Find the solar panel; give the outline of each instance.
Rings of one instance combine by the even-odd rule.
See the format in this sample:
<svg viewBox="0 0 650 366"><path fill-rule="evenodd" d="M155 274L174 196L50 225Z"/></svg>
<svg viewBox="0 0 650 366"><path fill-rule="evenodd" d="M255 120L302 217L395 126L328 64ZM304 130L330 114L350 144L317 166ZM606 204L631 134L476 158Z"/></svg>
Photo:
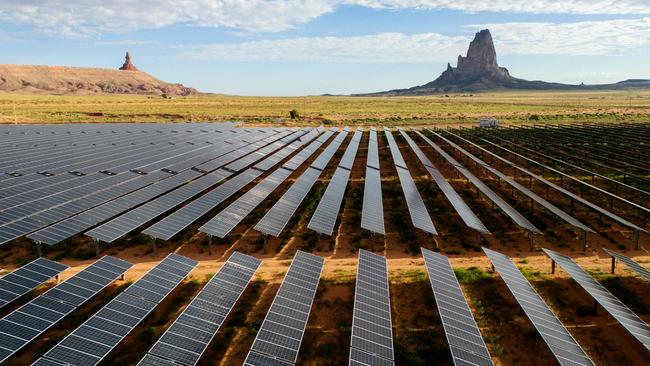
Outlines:
<svg viewBox="0 0 650 366"><path fill-rule="evenodd" d="M282 165L284 168L292 170L297 170L300 165L301 165L327 141L332 137L337 129L333 128L328 131L320 136L320 137L303 149Z"/></svg>
<svg viewBox="0 0 650 366"><path fill-rule="evenodd" d="M380 167L378 151L378 141L376 129L373 126L370 130L368 146L367 159L367 165L376 169L376 170L380 170Z"/></svg>
<svg viewBox="0 0 650 366"><path fill-rule="evenodd" d="M189 183L156 199L123 214L89 231L84 234L96 240L100 240L107 243L111 243L125 235L202 192L211 187L217 184L231 174L224 170L218 170Z"/></svg>
<svg viewBox="0 0 650 366"><path fill-rule="evenodd" d="M352 167L359 145L361 139L362 131L357 129L340 162L328 185L328 186L319 203L308 225L308 228L317 232L330 236L332 235L343 199Z"/></svg>
<svg viewBox="0 0 650 366"><path fill-rule="evenodd" d="M434 226L433 223L415 183L412 178L391 132L386 127L384 130L395 165L403 192L405 197L412 223L415 227L433 235L437 235L437 231Z"/></svg>
<svg viewBox="0 0 650 366"><path fill-rule="evenodd" d="M482 248L503 280L525 313L547 344L559 363L563 365L594 365L568 331L562 324L515 265L509 257L487 248Z"/></svg>
<svg viewBox="0 0 650 366"><path fill-rule="evenodd" d="M365 352L359 349L351 348L350 353L349 366L394 366L395 364L392 360L385 359L370 353Z"/></svg>
<svg viewBox="0 0 650 366"><path fill-rule="evenodd" d="M254 352L250 352L247 357L244 363L244 366L291 366L295 364L287 362L262 354Z"/></svg>
<svg viewBox="0 0 650 366"><path fill-rule="evenodd" d="M62 241L130 209L178 187L202 175L201 173L192 170L188 170L162 180L109 202L86 211L33 233L27 236L33 240L50 245L56 244Z"/></svg>
<svg viewBox="0 0 650 366"><path fill-rule="evenodd" d="M421 248L429 278L451 353L455 365L470 365L493 366L490 355L471 311L461 289L452 267L447 257L426 249Z"/></svg>
<svg viewBox="0 0 650 366"><path fill-rule="evenodd" d="M394 358L390 301L388 279L387 263L385 258L362 249L359 252L358 269L356 283L351 342L350 365L359 364L359 353L353 351L356 349L368 354L373 358L383 361L370 364L376 365L383 364L394 365Z"/></svg>
<svg viewBox="0 0 650 366"><path fill-rule="evenodd" d="M289 177L293 172L282 167L280 167L235 201L198 229L206 234L224 238L231 231L249 214Z"/></svg>
<svg viewBox="0 0 650 366"><path fill-rule="evenodd" d="M185 206L142 232L153 237L168 240L198 219L262 175L264 171L254 168L249 169L227 181L218 187L207 193ZM273 155L280 154L284 154L283 150L288 150L295 151L293 147L286 146L264 160L275 159ZM295 142L294 145L302 144L302 142ZM272 150L278 150L277 145ZM237 161L242 161L245 157ZM255 162L260 158L255 158Z"/></svg>
<svg viewBox="0 0 650 366"><path fill-rule="evenodd" d="M198 262L176 254L171 253L158 264L82 324L46 353L41 359L45 361L53 361L68 365L96 365L112 350L195 268Z"/></svg>
<svg viewBox="0 0 650 366"><path fill-rule="evenodd" d="M329 162L336 152L348 134L347 127L343 130L336 136L336 137L320 155L312 162L311 167L323 171L329 163Z"/></svg>
<svg viewBox="0 0 650 366"><path fill-rule="evenodd" d="M268 359L295 364L318 285L324 262L323 258L301 251L297 251L277 294L256 336L255 340L244 364L254 366L268 365Z"/></svg>
<svg viewBox="0 0 650 366"><path fill-rule="evenodd" d="M107 242L112 242L188 200L209 188L217 184L234 173L224 169L219 169L155 199L104 224L86 233L93 238ZM257 142L229 152L210 162L196 167L197 170L207 172L218 168L234 160L240 159L263 146L263 142ZM174 221L174 226L168 226L161 222L147 229L145 233L151 236L167 240L185 227L180 221ZM278 138L274 135L266 139Z"/></svg>
<svg viewBox="0 0 650 366"><path fill-rule="evenodd" d="M255 229L267 235L279 236L301 203L309 192L320 175L321 171L311 168L306 169L302 174L256 225Z"/></svg>
<svg viewBox="0 0 650 366"><path fill-rule="evenodd" d="M650 271L643 267L641 265L630 258L622 254L609 250L605 248L602 248L605 252L613 258L613 260L617 260L623 263L647 281L650 281Z"/></svg>
<svg viewBox="0 0 650 366"><path fill-rule="evenodd" d="M189 366L195 365L221 326L258 269L261 261L253 257L238 252L234 252L216 275L212 277L199 293L151 348L138 365L166 365L177 364Z"/></svg>
<svg viewBox="0 0 650 366"><path fill-rule="evenodd" d="M543 177L533 173L486 149L472 142L461 137L458 137L497 159L530 176L550 187L587 206L594 210L627 227L640 232L647 232L646 230L615 214L598 206L587 200L551 182ZM562 218L568 221L566 215ZM588 228L586 231L594 232ZM573 223L574 227L578 224Z"/></svg>
<svg viewBox="0 0 650 366"><path fill-rule="evenodd" d="M111 256L104 256L74 276L54 287L9 314L0 320L0 363L5 360L83 304L88 300L122 275L133 265L130 263Z"/></svg>
<svg viewBox="0 0 650 366"><path fill-rule="evenodd" d="M565 271L629 332L633 336L647 349L650 350L650 327L631 310L590 275L573 261L569 256L546 249L542 250Z"/></svg>
<svg viewBox="0 0 650 366"><path fill-rule="evenodd" d="M0 308L8 304L31 291L44 283L53 277L57 276L69 266L43 258L39 258L7 274L0 278Z"/></svg>
<svg viewBox="0 0 650 366"><path fill-rule="evenodd" d="M493 202L520 226L531 232L538 234L542 234L542 232L538 229L528 220L479 179L455 159L427 137L417 130L416 133L432 147L473 184L489 199Z"/></svg>
<svg viewBox="0 0 650 366"><path fill-rule="evenodd" d="M434 134L481 166L483 168L491 172L518 190L522 193L559 217L573 226L578 228L586 232L594 232L593 230L578 220L561 209L535 193L508 176L483 161L456 144L437 133L431 132Z"/></svg>
<svg viewBox="0 0 650 366"><path fill-rule="evenodd" d="M384 235L385 233L383 210L383 198L381 188L381 181L378 154L377 134L375 129L371 127L368 146L365 180L364 183L364 193L362 210L361 227L372 232Z"/></svg>
<svg viewBox="0 0 650 366"><path fill-rule="evenodd" d="M97 206L146 186L162 178L160 175L169 176L169 173L158 172L143 176L139 174L130 172L114 176L120 180L94 187L94 192L79 192L81 196L37 213L10 223L0 228L0 243L3 243L75 215L86 210Z"/></svg>
<svg viewBox="0 0 650 366"><path fill-rule="evenodd" d="M251 212L261 203L293 173L293 170L287 169L283 166L281 166L251 189L201 227L200 226L199 230L208 234L223 238ZM298 140L293 143L283 150L293 152L309 141L303 140ZM283 160L289 153L275 155L281 155ZM274 159L273 166L282 159Z"/></svg>
<svg viewBox="0 0 650 366"><path fill-rule="evenodd" d="M541 167L545 170L553 172L584 186L597 191L610 197L610 199L616 199L639 210L650 213L650 209L612 193L593 184L589 183L546 164L540 162L490 141L480 137L480 140L488 144ZM513 142L508 142L520 149L531 152L536 155L541 156L546 159L554 161L573 169L581 171L593 177L598 177L601 179L637 192L647 196L650 195L650 193L638 188L620 181L618 181L607 176L584 168L580 166L522 146Z"/></svg>
<svg viewBox="0 0 650 366"><path fill-rule="evenodd" d="M313 164L301 174L301 175L256 225L255 229L267 235L279 236L288 222L320 176L322 170L315 168ZM320 160L319 165L328 163L333 154L331 151L336 151L348 132L341 132L315 160ZM312 152L300 159L303 161L313 154L326 140L319 139L307 147Z"/></svg>
<svg viewBox="0 0 650 366"><path fill-rule="evenodd" d="M442 174L410 137L400 128L399 131L436 183L464 222L467 226L482 233L489 234L489 230L485 226L454 189L447 181Z"/></svg>

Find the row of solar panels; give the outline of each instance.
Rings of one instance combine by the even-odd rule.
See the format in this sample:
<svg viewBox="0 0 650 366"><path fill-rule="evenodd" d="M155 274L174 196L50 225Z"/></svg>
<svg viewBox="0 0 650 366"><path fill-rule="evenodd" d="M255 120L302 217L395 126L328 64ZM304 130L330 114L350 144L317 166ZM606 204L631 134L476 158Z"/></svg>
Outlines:
<svg viewBox="0 0 650 366"><path fill-rule="evenodd" d="M73 331L36 361L34 365L96 365L148 315L197 265L196 261L172 253ZM234 252L215 276L211 279L152 347L141 361L141 365L195 365L262 263L256 258ZM296 363L301 343L316 293L324 262L322 258L298 250L262 324L244 365L292 365ZM84 303L128 270L132 264L107 255L75 275L7 315L0 322L0 361L5 360ZM350 365L394 365L394 356L387 262L385 258L361 249L358 261L351 340ZM456 365L493 365L488 351L448 259L440 254L423 248L422 253L453 360ZM561 365L593 365L589 358L511 260L503 254L484 248L489 259ZM545 253L556 262L646 348L650 349L650 327L566 255L544 249ZM0 278L3 306L62 272L66 266L40 258ZM646 280L650 281L650 271L622 254L606 250L614 259L624 263Z"/></svg>
<svg viewBox="0 0 650 366"><path fill-rule="evenodd" d="M288 135L291 131L263 133L257 132L244 136L251 141L233 140L231 144L223 144L217 148L211 148L208 156L203 156L199 159L184 160L175 165L167 166L177 170L165 169L144 175L130 172L113 176L98 173L103 179L79 186L72 182L70 187L56 194L46 195L50 192L43 192L45 198L33 200L18 207L13 207L0 212L0 222L4 223L0 228L0 235L5 241L34 231L38 228L52 224L57 224L33 233L34 239L45 243L52 244L91 227L115 215L145 202L169 189L173 189L182 186L188 181L203 175L238 158L241 152L249 153ZM212 179L202 177L201 183ZM129 183L118 184L126 178Z"/></svg>
<svg viewBox="0 0 650 366"><path fill-rule="evenodd" d="M47 186L6 198L7 208L0 206L0 244L24 235L40 243L53 244L94 227L85 233L95 239L110 243L207 191L205 195L200 196L143 231L151 237L168 240L255 180L268 173L266 177L205 224L199 230L210 235L224 237L261 203L322 146L336 132L308 129L295 131L266 129L247 132L222 131L229 136L216 139L223 142L219 148L209 148L194 159L186 160L186 154L179 155L175 164L151 173L145 174L141 171L110 175L99 173L59 182L65 186ZM279 236L345 139L349 130L345 129L337 135L255 227L261 233ZM308 227L324 235L332 235L352 167L362 136L361 130L357 130L351 140ZM377 133L371 128L369 139L361 227L376 233L384 234L382 195ZM436 229L390 129L384 130L414 227L435 235ZM400 133L424 167L466 224L480 233L489 233L488 229L472 211L410 136L400 128ZM434 135L459 152L573 226L585 232L593 230L569 214L477 157L438 132L429 131ZM418 130L417 135L442 156L520 226L533 233L542 233L534 225L450 155ZM462 140L618 222L637 231L646 230L454 133L445 133Z"/></svg>

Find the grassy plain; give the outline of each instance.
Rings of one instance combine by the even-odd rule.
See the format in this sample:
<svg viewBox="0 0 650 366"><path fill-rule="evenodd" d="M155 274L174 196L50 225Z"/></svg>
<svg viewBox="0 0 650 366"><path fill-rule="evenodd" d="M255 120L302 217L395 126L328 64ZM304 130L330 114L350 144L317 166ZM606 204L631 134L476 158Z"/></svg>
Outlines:
<svg viewBox="0 0 650 366"><path fill-rule="evenodd" d="M257 124L271 123L278 124L388 125L404 124L423 125L454 123L475 123L480 118L495 117L506 123L630 122L650 120L650 91L574 92L541 92L502 92L471 94L456 94L421 97L349 97L340 96L276 97L248 97L217 95L204 95L169 99L160 97L127 95L117 96L81 96L21 95L0 93L0 122L64 123L71 122L170 122L193 121L220 121L227 120ZM288 113L295 109L301 117L297 120L291 120Z"/></svg>

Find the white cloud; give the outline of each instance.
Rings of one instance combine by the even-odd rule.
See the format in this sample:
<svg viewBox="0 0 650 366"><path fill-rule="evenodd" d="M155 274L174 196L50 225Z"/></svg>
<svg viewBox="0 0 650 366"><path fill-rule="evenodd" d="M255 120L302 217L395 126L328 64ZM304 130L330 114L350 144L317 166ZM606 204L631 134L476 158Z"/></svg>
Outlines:
<svg viewBox="0 0 650 366"><path fill-rule="evenodd" d="M381 34L355 37L313 37L233 43L211 44L184 48L184 57L201 60L246 61L294 61L394 63L421 63L454 61L458 55L465 53L471 36L448 36L432 33L409 35L398 33L379 33ZM566 23L513 23L476 25L467 27L476 30L484 28L491 29L499 55L519 54L524 55L552 54L569 55L617 55L650 46L650 18L643 19Z"/></svg>
<svg viewBox="0 0 650 366"><path fill-rule="evenodd" d="M374 35L354 37L309 37L278 40L271 40L224 44L210 44L187 48L184 56L194 59L205 60L250 61L308 61L331 62L375 62L386 63L390 62L403 63L444 61L454 57L467 46L468 39L464 37L450 37L433 33L410 35L398 33L383 33Z"/></svg>
<svg viewBox="0 0 650 366"><path fill-rule="evenodd" d="M485 24L470 27L475 28L487 28L491 30L498 50L501 54L545 54L568 55L616 55L640 49L650 46L650 18L641 18L643 19L598 21L566 23L519 23Z"/></svg>
<svg viewBox="0 0 650 366"><path fill-rule="evenodd" d="M158 41L147 41L141 40L126 39L122 40L100 41L95 42L96 45L105 46L128 46L149 45L160 44L160 42Z"/></svg>
<svg viewBox="0 0 650 366"><path fill-rule="evenodd" d="M289 0L77 0L2 0L0 11L0 22L29 27L38 31L66 37L81 37L106 33L120 33L141 29L166 27L172 25L184 25L206 27L222 27L251 32L278 32L307 23L320 16L334 11L342 5L354 5L375 8L400 9L449 9L467 12L489 12L595 14L650 14L650 2L646 0L497 0Z"/></svg>
<svg viewBox="0 0 650 366"><path fill-rule="evenodd" d="M553 14L650 14L650 2L646 0L622 0L618 1L612 0L548 0L349 0L348 3L375 8L404 9L439 9L458 10L466 12L501 12L524 13Z"/></svg>
<svg viewBox="0 0 650 366"><path fill-rule="evenodd" d="M105 33L119 33L150 28L159 28L176 24L205 27L222 27L259 32L277 32L305 23L319 16L334 10L335 1L303 0L142 0L134 1L118 0L2 0L0 11L0 22L30 26L38 31L72 37L93 35Z"/></svg>

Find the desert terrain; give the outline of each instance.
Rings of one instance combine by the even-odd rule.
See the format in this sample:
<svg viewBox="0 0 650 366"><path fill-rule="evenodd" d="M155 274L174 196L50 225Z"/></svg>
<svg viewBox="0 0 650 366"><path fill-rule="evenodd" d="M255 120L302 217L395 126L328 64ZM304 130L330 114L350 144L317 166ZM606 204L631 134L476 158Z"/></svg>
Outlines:
<svg viewBox="0 0 650 366"><path fill-rule="evenodd" d="M449 351L419 248L433 249L449 257L496 365L547 365L552 355L480 248L487 247L509 255L597 365L645 364L648 352L600 306L595 308L589 295L560 269L551 275L551 262L539 249L544 247L570 255L645 321L650 322L650 300L646 282L620 264L614 274L610 274L611 260L600 248L609 248L623 253L647 268L650 261L650 237L643 233L635 250L631 231L598 215L586 207L576 206L572 213L600 232L588 237L588 249L583 249L580 233L536 205L530 209L528 200L511 193L510 189L468 161L457 156L466 166L543 230L545 235L535 237L532 252L528 235L492 207L486 199L474 191L431 147L419 140L418 144L493 233L480 237L466 227L433 182L402 137L394 135L440 234L434 237L410 228L409 215L385 138L380 138L379 150L384 198L386 233L384 237L359 230L367 140L365 133L355 162L335 233L332 237L319 237L307 228L307 224L343 152L336 154L281 236L265 240L252 227L305 169L299 169L272 194L225 239L212 241L212 254L208 253L206 235L195 230L221 209L236 199L235 195L172 240L158 243L157 254L153 254L150 239L136 232L111 245L101 247L102 253L119 257L136 264L122 280L116 283L8 361L7 365L21 365L31 363L117 294L155 265L167 252L175 252L200 261L199 267L104 360L102 364L135 364L140 359L211 276L215 274L234 250L263 259L263 264L230 316L200 361L201 365L241 365L296 250L308 251L325 258L325 266L301 348L299 365L342 365L347 364L358 248L363 248L386 256L388 263L396 361L398 365L452 364ZM44 256L72 266L59 278L63 281L94 261L95 251L89 237L77 236L56 246L45 249ZM38 256L32 243L25 238L0 247L0 263L6 271L15 268ZM5 315L55 284L48 283L0 313ZM550 201L568 209L568 204L559 193L552 190L544 194ZM616 204L616 212L631 217L637 215L630 207ZM603 199L596 192L584 191L585 198L597 201ZM518 176L519 183L529 185L528 178ZM533 185L532 189L544 195L542 186ZM633 193L620 192L633 200ZM385 103L403 103L391 98ZM325 101L342 99L320 98Z"/></svg>

